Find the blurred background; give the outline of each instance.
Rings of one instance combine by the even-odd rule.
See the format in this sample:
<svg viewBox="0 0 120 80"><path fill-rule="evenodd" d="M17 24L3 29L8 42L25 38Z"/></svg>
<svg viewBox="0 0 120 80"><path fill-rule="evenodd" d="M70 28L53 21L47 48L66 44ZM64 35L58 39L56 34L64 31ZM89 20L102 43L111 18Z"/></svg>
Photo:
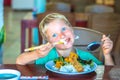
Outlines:
<svg viewBox="0 0 120 80"><path fill-rule="evenodd" d="M23 30L22 26L24 27L28 25L33 25L32 34L33 37L31 38L33 41L32 45L38 45L43 42L42 41L42 40L39 36L38 38L39 30L34 26L38 26L38 25L42 18L40 17L44 16L42 15L51 12L60 12L64 14L69 13L73 15L68 17L70 18L73 17L71 23L73 26L89 28L100 31L106 34L110 34L111 36L111 38L114 42L114 47L113 52L116 53L112 55L115 57L119 57L118 58L115 58L116 64L118 64L120 63L119 56L120 57L120 34L120 8L119 6L120 0L4 0L3 7L4 5L4 23L6 31L6 41L2 44L4 45L3 52L3 63L8 64L14 64L17 57L22 51L24 47L23 46L28 44L26 43L24 43L23 38L25 38L24 36L22 39L22 33L24 33L24 28ZM28 36L26 36L27 38L27 42L29 41ZM32 23L34 24L29 24ZM31 33L26 33L29 34ZM119 45L115 45L118 44L119 44ZM23 44L22 42L23 40Z"/></svg>

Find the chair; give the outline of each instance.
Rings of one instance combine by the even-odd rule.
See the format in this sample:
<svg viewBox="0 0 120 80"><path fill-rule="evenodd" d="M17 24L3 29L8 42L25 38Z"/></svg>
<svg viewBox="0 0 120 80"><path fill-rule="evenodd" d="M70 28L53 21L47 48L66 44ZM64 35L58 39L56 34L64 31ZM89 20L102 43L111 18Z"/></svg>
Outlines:
<svg viewBox="0 0 120 80"><path fill-rule="evenodd" d="M94 14L90 14L88 18L88 24L89 28L102 32L106 34L110 34L110 37L113 42L113 46L112 53L111 54L115 62L115 64L116 64L120 65L120 59L119 61L120 53L119 55L120 51L120 47L119 49L120 45L119 46L120 42L119 39L120 33L120 15L116 13L98 13L100 14L96 13Z"/></svg>
<svg viewBox="0 0 120 80"><path fill-rule="evenodd" d="M98 31L87 28L79 27L73 27L75 36L78 36L79 38L80 39L75 39L75 41L74 46L78 48L79 49L84 50L89 52L87 49L87 45L91 43L92 42L97 41L95 42L100 42L102 37L103 33L102 33ZM102 52L100 47L99 49L98 47L98 49L94 51L90 51L92 54L96 56L99 60L103 61L103 56L101 52Z"/></svg>
<svg viewBox="0 0 120 80"><path fill-rule="evenodd" d="M95 13L97 14L90 14L88 18L88 24L89 28L99 31L106 34L110 34L111 36L110 37L114 43L115 44L117 38L120 31L120 15L116 13L97 13L99 14Z"/></svg>
<svg viewBox="0 0 120 80"><path fill-rule="evenodd" d="M24 52L25 47L26 48L32 47L33 46L32 37L33 37L32 34L32 29L34 28L38 28L37 25L37 21L35 20L21 20L21 53ZM40 38L39 36L39 41L41 41ZM28 29L28 34L27 32ZM39 34L40 36L40 33ZM27 42L27 40L28 40L28 41ZM27 45L28 45L28 46L27 47Z"/></svg>
<svg viewBox="0 0 120 80"><path fill-rule="evenodd" d="M85 12L88 13L113 13L114 11L114 9L112 7L104 5L100 5L96 4L98 5L89 5L85 7Z"/></svg>
<svg viewBox="0 0 120 80"><path fill-rule="evenodd" d="M67 12L71 12L71 5L67 3L61 2L49 2L48 4L47 2L46 9L48 11L54 11Z"/></svg>
<svg viewBox="0 0 120 80"><path fill-rule="evenodd" d="M112 53L114 54L112 54L114 59L115 65L120 65L120 31L119 34L117 38L115 45L114 43L114 48Z"/></svg>

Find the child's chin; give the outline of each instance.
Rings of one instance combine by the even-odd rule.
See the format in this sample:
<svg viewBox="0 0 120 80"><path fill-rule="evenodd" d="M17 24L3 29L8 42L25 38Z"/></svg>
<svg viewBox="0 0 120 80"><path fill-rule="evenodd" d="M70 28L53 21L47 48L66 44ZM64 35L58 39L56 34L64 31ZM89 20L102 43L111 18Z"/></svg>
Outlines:
<svg viewBox="0 0 120 80"><path fill-rule="evenodd" d="M67 47L65 48L71 48L73 46L69 44L65 46Z"/></svg>

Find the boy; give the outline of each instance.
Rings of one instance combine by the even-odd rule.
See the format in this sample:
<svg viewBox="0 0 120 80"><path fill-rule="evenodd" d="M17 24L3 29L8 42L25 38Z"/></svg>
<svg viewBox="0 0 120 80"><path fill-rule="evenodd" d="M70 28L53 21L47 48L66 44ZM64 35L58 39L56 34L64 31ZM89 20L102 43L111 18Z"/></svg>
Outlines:
<svg viewBox="0 0 120 80"><path fill-rule="evenodd" d="M42 46L38 49L30 52L27 52L23 53L19 56L18 57L16 61L16 64L19 64L24 65L30 63L31 61L35 61L35 64L44 64L49 61L52 60L53 60L58 57L61 56L65 57L69 56L70 52L75 52L79 57L80 55L80 58L85 60L92 59L95 63L99 65L104 64L100 61L90 53L88 52L83 51L73 47L74 39L74 33L72 27L72 26L66 18L65 16L58 13L50 13L52 14L48 14L41 22L39 26L41 34L44 39L48 41L49 42L44 45L40 45ZM113 42L108 38L110 37L106 37L104 34L102 40L103 44L102 47L105 60L105 65L114 65L113 61L110 54L111 51L113 46ZM65 45L64 43L62 44L54 44L60 41L61 39L65 41Z"/></svg>

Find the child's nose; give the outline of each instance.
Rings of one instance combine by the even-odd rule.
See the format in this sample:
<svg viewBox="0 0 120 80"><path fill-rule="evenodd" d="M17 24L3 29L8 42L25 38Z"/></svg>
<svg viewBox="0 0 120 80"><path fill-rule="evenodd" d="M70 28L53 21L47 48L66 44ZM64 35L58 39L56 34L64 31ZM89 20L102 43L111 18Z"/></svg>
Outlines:
<svg viewBox="0 0 120 80"><path fill-rule="evenodd" d="M60 38L64 38L65 37L64 34L61 33L59 36Z"/></svg>

